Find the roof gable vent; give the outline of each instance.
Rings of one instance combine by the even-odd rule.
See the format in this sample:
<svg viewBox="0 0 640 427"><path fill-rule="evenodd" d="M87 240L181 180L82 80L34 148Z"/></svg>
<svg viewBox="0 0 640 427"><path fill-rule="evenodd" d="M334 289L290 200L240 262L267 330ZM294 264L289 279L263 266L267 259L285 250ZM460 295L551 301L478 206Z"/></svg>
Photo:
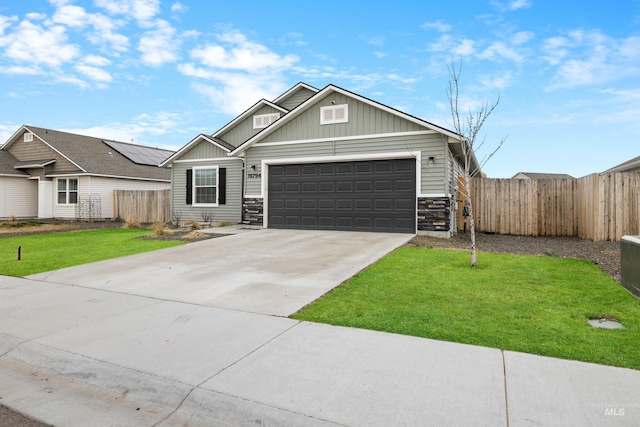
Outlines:
<svg viewBox="0 0 640 427"><path fill-rule="evenodd" d="M32 142L33 140L33 133L29 132L25 132L23 138L24 142Z"/></svg>
<svg viewBox="0 0 640 427"><path fill-rule="evenodd" d="M273 113L269 114L253 115L253 129L259 129L264 128L268 126L280 118L280 113Z"/></svg>
<svg viewBox="0 0 640 427"><path fill-rule="evenodd" d="M344 123L348 122L348 104L343 104L341 105L333 105L320 108L321 112L320 123L322 125L327 124Z"/></svg>

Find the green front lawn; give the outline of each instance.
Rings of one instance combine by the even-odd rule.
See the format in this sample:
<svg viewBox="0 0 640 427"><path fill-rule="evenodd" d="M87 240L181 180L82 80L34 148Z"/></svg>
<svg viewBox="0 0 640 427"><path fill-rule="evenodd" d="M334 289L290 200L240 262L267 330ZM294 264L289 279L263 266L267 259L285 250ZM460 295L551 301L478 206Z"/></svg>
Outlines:
<svg viewBox="0 0 640 427"><path fill-rule="evenodd" d="M481 253L476 269L469 268L469 252L463 251L402 247L351 279L296 315L296 319L383 331L562 358L640 369L640 302L589 261L544 257ZM601 316L610 316L618 319L626 328L621 330L593 329L586 320Z"/></svg>
<svg viewBox="0 0 640 427"><path fill-rule="evenodd" d="M152 240L138 239L138 237L151 234L153 230L137 229L111 229L109 230L79 231L7 237L0 238L0 275L4 275L20 277L41 272L47 271L103 260L185 244L183 242L164 240ZM20 261L18 261L18 247L22 248Z"/></svg>

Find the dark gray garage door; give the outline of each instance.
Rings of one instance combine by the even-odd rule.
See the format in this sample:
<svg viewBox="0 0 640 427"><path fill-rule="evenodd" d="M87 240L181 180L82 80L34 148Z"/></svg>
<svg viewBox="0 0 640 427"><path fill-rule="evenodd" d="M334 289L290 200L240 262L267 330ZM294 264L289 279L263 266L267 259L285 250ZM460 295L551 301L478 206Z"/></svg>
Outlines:
<svg viewBox="0 0 640 427"><path fill-rule="evenodd" d="M415 233L416 217L416 166L415 159L394 159L351 162L275 165L269 166L268 185L268 226L272 228L339 230Z"/></svg>

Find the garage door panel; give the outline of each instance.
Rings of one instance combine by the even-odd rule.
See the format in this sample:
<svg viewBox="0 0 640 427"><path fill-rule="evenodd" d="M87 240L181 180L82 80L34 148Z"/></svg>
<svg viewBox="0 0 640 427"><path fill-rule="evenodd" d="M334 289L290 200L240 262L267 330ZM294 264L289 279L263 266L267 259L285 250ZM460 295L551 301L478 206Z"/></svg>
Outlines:
<svg viewBox="0 0 640 427"><path fill-rule="evenodd" d="M414 232L416 219L416 186L415 159L396 159L366 161L288 165L278 165L269 167L268 186L268 223L271 228L287 228L395 232Z"/></svg>

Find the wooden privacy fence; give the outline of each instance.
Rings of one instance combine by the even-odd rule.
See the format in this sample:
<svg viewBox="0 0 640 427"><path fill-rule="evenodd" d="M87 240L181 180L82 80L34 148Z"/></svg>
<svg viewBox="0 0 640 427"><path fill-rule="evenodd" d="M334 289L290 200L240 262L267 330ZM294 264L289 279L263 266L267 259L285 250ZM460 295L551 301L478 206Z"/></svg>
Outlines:
<svg viewBox="0 0 640 427"><path fill-rule="evenodd" d="M632 172L623 173L594 174L578 179L537 180L517 179L498 179L476 178L472 180L471 190L476 227L478 231L517 235L540 236L575 236L596 241L619 241L623 235L640 235L640 173Z"/></svg>
<svg viewBox="0 0 640 427"><path fill-rule="evenodd" d="M126 221L132 220L142 223L168 222L171 218L171 209L170 205L171 197L171 190L167 189L165 190L114 190L114 218L118 218Z"/></svg>

